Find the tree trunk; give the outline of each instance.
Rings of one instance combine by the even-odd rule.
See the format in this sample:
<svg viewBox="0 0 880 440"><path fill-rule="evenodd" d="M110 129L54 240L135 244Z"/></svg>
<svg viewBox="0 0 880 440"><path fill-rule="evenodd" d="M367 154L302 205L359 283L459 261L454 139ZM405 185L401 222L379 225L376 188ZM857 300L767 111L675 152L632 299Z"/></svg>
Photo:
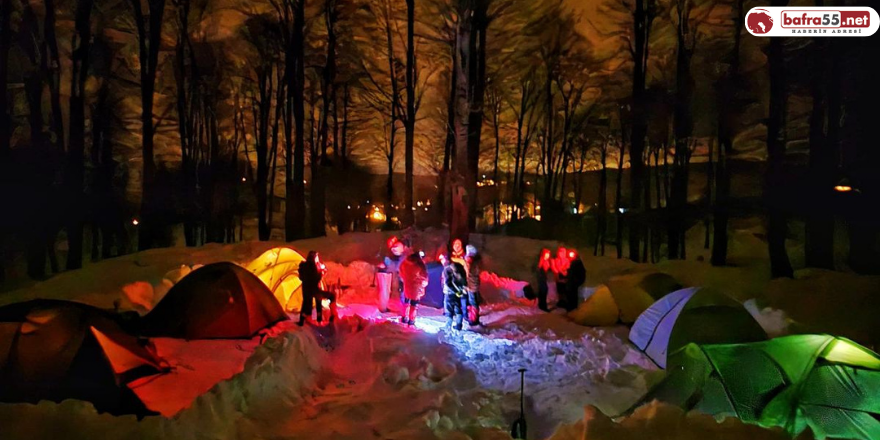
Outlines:
<svg viewBox="0 0 880 440"><path fill-rule="evenodd" d="M668 259L674 259L683 258L685 227L684 211L687 204L689 153L689 146L693 125L691 106L693 83L690 69L692 49L688 44L687 38L690 33L688 25L689 17L689 8L686 0L678 0L677 5L678 24L677 31L676 86L673 127L675 144L674 167L672 185L672 198L666 203L669 211L668 244Z"/></svg>
<svg viewBox="0 0 880 440"><path fill-rule="evenodd" d="M47 63L47 77L50 94L50 104L51 110L50 127L54 135L54 147L61 155L64 151L64 134L60 93L61 68L56 31L56 13L54 4L54 0L44 0L45 11L44 22L43 26L47 51L46 55L43 59L43 63Z"/></svg>
<svg viewBox="0 0 880 440"><path fill-rule="evenodd" d="M600 255L604 256L605 252L605 235L608 209L607 208L607 163L608 141L604 140L600 151L601 159L601 163L598 200L597 227L597 235L594 255Z"/></svg>
<svg viewBox="0 0 880 440"><path fill-rule="evenodd" d="M469 193L473 195L469 200L468 226L470 231L476 230L477 213L479 209L478 202L477 177L479 173L479 163L481 143L482 126L484 119L484 96L486 81L486 49L486 30L488 26L487 10L488 6L488 0L477 1L473 13L473 25L470 37L470 43L472 47L468 81L469 95L469 117L467 129L467 137L468 141L467 152L469 175L467 186Z"/></svg>
<svg viewBox="0 0 880 440"><path fill-rule="evenodd" d="M7 98L8 94L8 82L9 52L11 44L11 32L10 27L11 16L13 5L11 0L0 2L0 163L7 160L10 149L11 130L12 128Z"/></svg>
<svg viewBox="0 0 880 440"><path fill-rule="evenodd" d="M767 129L768 168L766 177L765 196L768 218L768 241L772 278L793 277L793 270L789 260L785 246L787 230L787 216L783 205L784 201L781 188L785 183L784 169L785 151L785 130L786 92L784 54L784 39L771 39L768 48L768 62L770 81L770 99ZM773 0L773 6L785 6L788 0Z"/></svg>
<svg viewBox="0 0 880 440"><path fill-rule="evenodd" d="M384 30L385 28L387 59L389 66L389 73L391 86L390 111L390 117L388 158L388 173L386 201L385 211L387 220L390 224L390 216L393 212L393 182L394 160L396 145L397 122L400 118L398 113L399 103L399 85L397 79L397 71L395 62L392 29L392 15L389 3L386 3ZM404 215L411 215L411 213Z"/></svg>
<svg viewBox="0 0 880 440"><path fill-rule="evenodd" d="M328 0L325 4L324 14L327 31L327 47L326 60L321 81L322 93L322 104L320 117L319 140L321 144L321 156L319 166L312 166L312 185L310 209L311 217L311 236L325 236L326 210L326 185L323 168L330 165L327 156L327 150L329 146L329 125L328 121L331 113L331 107L336 100L335 82L336 78L336 23L338 15L335 0ZM313 161L317 158L313 157Z"/></svg>
<svg viewBox="0 0 880 440"><path fill-rule="evenodd" d="M292 69L289 90L288 105L292 107L292 112L295 123L295 128L293 152L291 153L289 139L287 145L286 192L285 232L286 240L291 241L304 237L305 227L305 190L304 177L305 137L304 128L305 114L304 107L305 63L304 40L305 23L304 0L294 0L294 25L288 55L292 54L291 61L288 65ZM293 169L288 165L293 156Z"/></svg>
<svg viewBox="0 0 880 440"><path fill-rule="evenodd" d="M450 193L449 184L449 177L454 159L456 136L455 128L456 104L456 100L458 85L458 81L457 62L458 58L457 49L457 40L454 36L449 45L451 53L450 54L451 63L450 68L450 86L447 98L446 138L444 146L444 152L442 168L440 174L440 179L438 195L438 206L443 210L441 218L447 218L447 221L451 218L452 208L450 204L451 200L447 195Z"/></svg>
<svg viewBox="0 0 880 440"><path fill-rule="evenodd" d="M820 38L814 38L813 43L818 65L814 66L811 84L812 100L812 109L809 121L809 193L815 196L815 205L826 209L807 209L805 233L805 266L834 270L834 237L833 190L839 161L836 155L836 139L832 140L826 136L825 127L827 121L829 134L832 130L831 126L839 123L839 115L835 121L827 117L832 113L828 107L832 99L826 93L838 95L842 92L831 83L830 69L835 69L834 55L829 53L827 40ZM817 0L816 6L823 6L823 0Z"/></svg>
<svg viewBox="0 0 880 440"><path fill-rule="evenodd" d="M622 141L619 146L618 165L616 183L615 206L616 228L616 238L617 258L619 259L623 258L623 221L621 205L622 199L622 190L625 149L625 143Z"/></svg>
<svg viewBox="0 0 880 440"><path fill-rule="evenodd" d="M88 76L91 33L90 20L93 0L78 0L75 15L75 31L72 41L72 60L70 102L70 140L67 160L68 164L65 180L70 206L68 229L69 252L66 266L68 270L81 268L82 264L84 216L83 208L85 204L83 200L85 136L85 89Z"/></svg>
<svg viewBox="0 0 880 440"><path fill-rule="evenodd" d="M142 108L141 112L142 134L142 182L141 217L138 228L138 250L145 250L155 246L155 236L160 228L154 191L156 184L156 168L154 158L154 132L153 109L155 82L157 73L165 0L148 0L149 16L144 16L140 0L130 0L134 14L137 31L139 52Z"/></svg>
<svg viewBox="0 0 880 440"><path fill-rule="evenodd" d="M343 120L341 130L341 137L340 142L341 146L342 166L344 170L347 170L349 165L348 153L348 140L349 118L349 111L351 104L351 95L349 83L344 83L343 106Z"/></svg>
<svg viewBox="0 0 880 440"><path fill-rule="evenodd" d="M494 220L493 224L496 228L500 222L500 215L499 211L500 207L500 186L498 173L499 169L500 141L499 121L500 105L500 98L496 96L493 100L492 105L492 113L493 131L495 143L493 167L493 181L494 183L493 190L497 192L494 198L493 209Z"/></svg>
<svg viewBox="0 0 880 440"><path fill-rule="evenodd" d="M728 222L730 214L730 181L729 158L733 149L733 110L730 105L735 95L735 83L739 76L740 47L743 18L744 0L737 0L735 10L736 14L732 18L734 31L733 35L734 43L733 48L729 56L730 66L726 77L721 81L718 105L719 110L718 117L718 159L716 171L716 194L715 207L713 215L713 240L711 262L712 266L722 266L726 264L728 244Z"/></svg>
<svg viewBox="0 0 880 440"><path fill-rule="evenodd" d="M471 206L470 199L476 196L470 189L469 181L475 179L470 170L468 158L469 139L470 89L470 65L473 61L475 48L472 42L473 24L473 16L470 10L466 9L459 14L460 19L456 28L456 45L455 68L453 74L457 78L452 82L457 86L454 90L454 122L452 131L455 135L452 153L453 159L449 182L450 190L450 245L456 238L466 244L471 230L469 221Z"/></svg>
<svg viewBox="0 0 880 440"><path fill-rule="evenodd" d="M416 98L415 93L416 83L416 63L414 42L415 0L406 0L407 10L407 39L406 62L406 93L405 138L405 195L404 199L405 211L403 217L407 226L413 225L415 220L414 213L414 135L416 116Z"/></svg>
<svg viewBox="0 0 880 440"><path fill-rule="evenodd" d="M643 188L645 167L643 160L647 130L647 122L645 89L650 30L653 19L652 5L654 0L635 0L634 21L634 47L633 56L634 60L632 90L632 127L630 160L631 164L630 207L631 211L629 229L629 256L634 261L639 261L639 249L643 227L631 217L640 215L643 210Z"/></svg>

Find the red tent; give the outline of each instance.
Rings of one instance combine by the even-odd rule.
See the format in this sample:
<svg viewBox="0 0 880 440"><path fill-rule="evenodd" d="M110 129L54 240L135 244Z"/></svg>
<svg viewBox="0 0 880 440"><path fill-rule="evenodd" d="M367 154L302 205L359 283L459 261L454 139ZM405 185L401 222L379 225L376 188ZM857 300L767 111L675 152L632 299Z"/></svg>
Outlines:
<svg viewBox="0 0 880 440"><path fill-rule="evenodd" d="M91 401L98 410L117 414L132 413L142 415L149 413L143 404L125 384L138 378L163 372L162 363L149 344L124 332L110 313L84 304L64 301L36 300L0 307L0 402L37 402L41 400L59 401L70 398Z"/></svg>
<svg viewBox="0 0 880 440"><path fill-rule="evenodd" d="M149 336L161 336L190 339L250 338L260 330L288 318L273 294L259 278L245 269L232 263L222 262L208 265L193 271L172 288L150 313L143 318L142 334Z"/></svg>

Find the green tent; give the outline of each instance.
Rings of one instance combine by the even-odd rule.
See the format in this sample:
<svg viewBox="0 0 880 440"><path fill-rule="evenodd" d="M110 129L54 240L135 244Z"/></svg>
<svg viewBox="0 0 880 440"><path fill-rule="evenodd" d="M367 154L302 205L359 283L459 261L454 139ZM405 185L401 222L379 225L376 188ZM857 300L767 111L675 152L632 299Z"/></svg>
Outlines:
<svg viewBox="0 0 880 440"><path fill-rule="evenodd" d="M825 335L795 335L762 342L742 344L706 345L689 344L669 356L666 378L654 387L643 402L656 399L677 405L687 410L695 410L722 418L731 416L766 427L782 427L795 437L809 426L817 438L880 439L880 355L846 339Z"/></svg>

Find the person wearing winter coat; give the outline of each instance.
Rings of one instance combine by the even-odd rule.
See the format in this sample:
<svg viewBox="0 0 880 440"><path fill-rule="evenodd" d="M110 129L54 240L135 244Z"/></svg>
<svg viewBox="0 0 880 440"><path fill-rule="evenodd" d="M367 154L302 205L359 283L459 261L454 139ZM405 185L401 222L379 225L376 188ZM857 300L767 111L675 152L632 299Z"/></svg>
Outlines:
<svg viewBox="0 0 880 440"><path fill-rule="evenodd" d="M570 306L566 303L566 299L568 290L568 283L570 262L567 249L563 247L559 247L557 251L557 256L551 261L551 267L556 279L557 298L558 296L557 306L569 310Z"/></svg>
<svg viewBox="0 0 880 440"><path fill-rule="evenodd" d="M480 276L482 272L482 257L473 245L467 245L465 258L467 263L467 286L468 310L469 323L472 327L481 325L480 320L480 304L483 302L480 294Z"/></svg>
<svg viewBox="0 0 880 440"><path fill-rule="evenodd" d="M404 310L404 315L401 322L405 323L409 325L414 325L419 302L424 295L428 284L428 275L426 266L422 259L420 254L415 253L408 256L400 265L400 274L403 284L404 293L406 300L406 306Z"/></svg>
<svg viewBox="0 0 880 440"><path fill-rule="evenodd" d="M299 276L302 283L301 291L303 300L298 325L302 326L312 313L313 307L317 308L317 320L320 324L322 320L321 288L320 288L323 276L326 271L325 267L320 261L317 251L310 251L305 260L299 264ZM313 302L318 304L313 306Z"/></svg>
<svg viewBox="0 0 880 440"><path fill-rule="evenodd" d="M548 249L542 249L537 266L537 273L538 293L537 291L538 309L545 311L549 311L547 304L547 297L549 289L548 283L550 272L552 271L551 264L552 260L551 255L551 251Z"/></svg>
<svg viewBox="0 0 880 440"><path fill-rule="evenodd" d="M383 263L380 267L381 271L385 273L390 273L392 277L391 294L398 293L401 303L405 307L405 298L403 294L402 284L399 272L399 267L404 258L405 246L397 237L392 236L387 243L389 255L385 257Z"/></svg>
<svg viewBox="0 0 880 440"><path fill-rule="evenodd" d="M567 311L572 311L578 307L578 300L579 288L586 280L586 269L581 259L575 250L568 250L568 257L569 261L568 276L566 287L565 303Z"/></svg>
<svg viewBox="0 0 880 440"><path fill-rule="evenodd" d="M464 311L467 307L467 297L466 293L467 283L467 277L465 269L460 263L452 261L446 255L441 253L438 259L443 266L443 270L441 278L444 296L444 310L447 317L446 328L452 328L454 323L455 330L461 330L462 326Z"/></svg>

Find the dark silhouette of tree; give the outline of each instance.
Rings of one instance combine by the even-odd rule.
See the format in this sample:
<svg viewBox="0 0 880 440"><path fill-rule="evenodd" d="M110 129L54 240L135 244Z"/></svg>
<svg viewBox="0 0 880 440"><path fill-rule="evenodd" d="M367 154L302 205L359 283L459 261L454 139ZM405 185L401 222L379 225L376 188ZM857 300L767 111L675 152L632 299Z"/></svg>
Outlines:
<svg viewBox="0 0 880 440"><path fill-rule="evenodd" d="M86 138L85 133L86 82L89 75L89 56L91 48L91 16L94 0L78 0L76 6L74 25L75 29L72 39L72 58L69 112L69 125L70 133L65 184L68 194L69 211L68 230L69 252L66 265L68 270L81 268L82 264L84 218L84 166Z"/></svg>
<svg viewBox="0 0 880 440"><path fill-rule="evenodd" d="M814 62L810 86L812 98L812 107L809 119L809 158L808 167L809 181L808 190L817 206L832 207L839 161L838 140L840 113L840 78L837 54L831 51L832 40L816 37L812 42L811 58ZM805 262L808 267L815 267L834 270L834 209L807 209L805 233ZM816 0L816 6L824 6L824 0Z"/></svg>
<svg viewBox="0 0 880 440"><path fill-rule="evenodd" d="M772 38L768 45L767 53L770 84L770 98L767 128L767 147L768 159L765 187L765 196L768 219L768 240L771 269L771 275L775 278L793 276L793 270L785 246L787 231L787 216L784 205L782 188L785 182L785 129L787 92L786 91L785 52L784 39ZM772 0L772 6L787 6L788 0Z"/></svg>
<svg viewBox="0 0 880 440"><path fill-rule="evenodd" d="M718 130L718 157L715 169L715 178L716 194L713 213L713 237L711 263L715 266L722 266L726 264L728 244L728 223L730 215L730 187L731 183L730 166L730 157L733 152L734 124L735 111L739 108L737 90L742 83L740 68L742 30L744 18L744 0L736 0L734 4L733 13L731 17L733 45L726 57L727 70L717 84Z"/></svg>
<svg viewBox="0 0 880 440"><path fill-rule="evenodd" d="M138 237L138 250L147 250L155 245L155 237L160 227L160 220L157 214L159 200L156 200L156 168L154 156L154 140L155 128L153 116L154 96L162 35L162 29L165 6L165 0L129 0L132 10L137 33L139 68L141 95L142 153L143 160L142 175L141 216ZM144 1L146 1L147 14L144 13Z"/></svg>

